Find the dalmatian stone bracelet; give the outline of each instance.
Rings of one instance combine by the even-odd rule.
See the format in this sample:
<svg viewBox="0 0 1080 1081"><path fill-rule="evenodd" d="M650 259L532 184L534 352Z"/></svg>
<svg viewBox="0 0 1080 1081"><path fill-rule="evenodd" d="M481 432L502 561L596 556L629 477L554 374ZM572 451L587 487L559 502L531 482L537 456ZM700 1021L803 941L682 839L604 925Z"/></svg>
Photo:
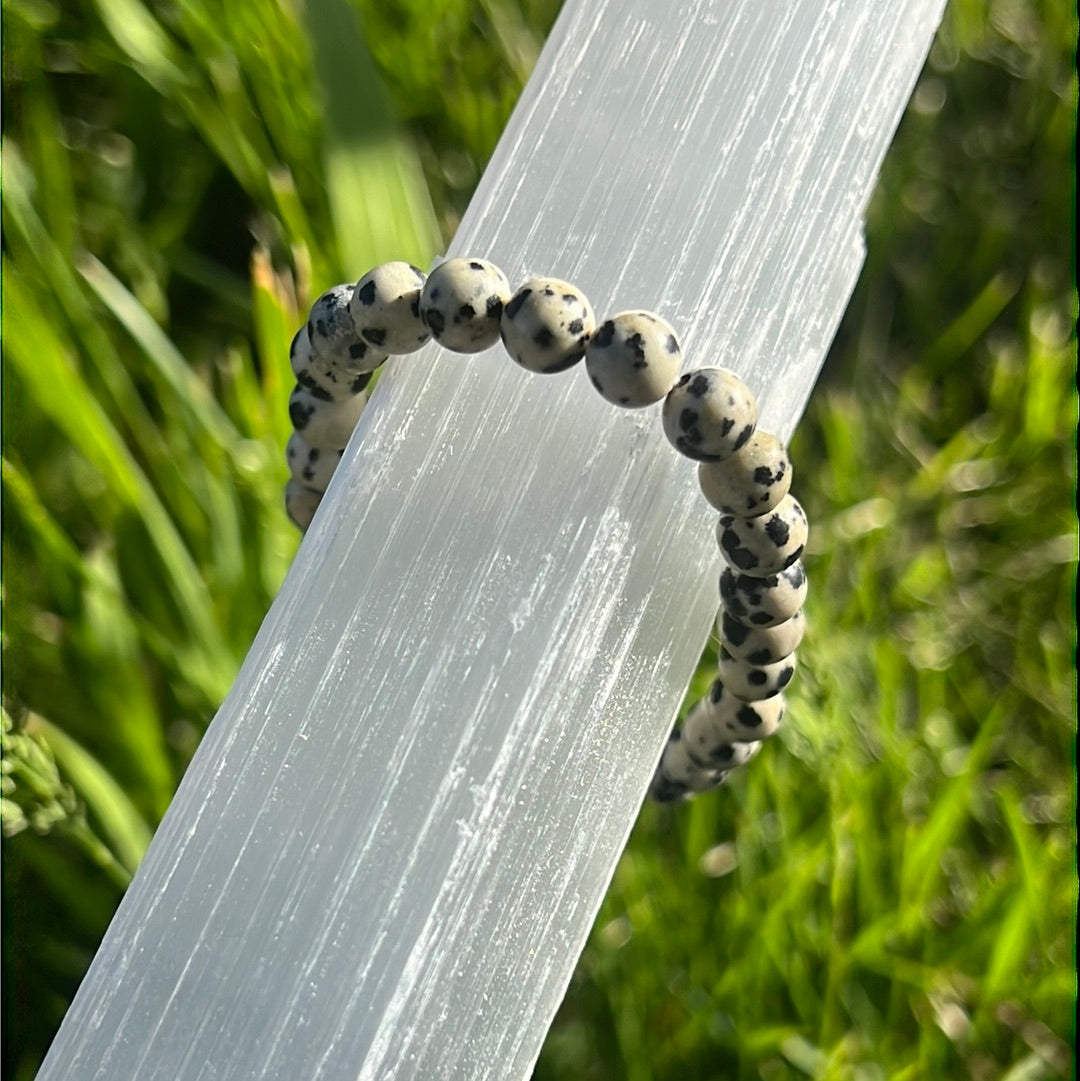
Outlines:
<svg viewBox="0 0 1080 1081"><path fill-rule="evenodd" d="M413 352L431 338L454 352L476 353L502 341L512 360L533 373L562 373L582 360L595 390L615 406L638 409L660 402L664 433L676 451L698 463L698 482L705 498L720 514L715 530L725 566L720 579L718 675L709 691L671 734L650 786L650 796L659 803L681 800L723 784L732 770L748 762L780 727L785 711L784 690L794 673L805 624L802 610L808 586L801 559L809 528L802 507L789 493L793 470L785 448L775 436L756 429L757 407L753 393L735 374L723 368L703 367L679 375L683 356L675 332L660 316L644 311L620 312L598 323L588 299L571 284L555 278L532 279L513 292L503 272L485 259L459 258L440 263L429 275L404 262L391 262L372 269L355 284L338 285L319 296L290 346L290 362L297 383L288 403L294 432L285 451L291 475L284 494L288 516L303 531L309 526L366 401L366 385L388 356Z"/></svg>

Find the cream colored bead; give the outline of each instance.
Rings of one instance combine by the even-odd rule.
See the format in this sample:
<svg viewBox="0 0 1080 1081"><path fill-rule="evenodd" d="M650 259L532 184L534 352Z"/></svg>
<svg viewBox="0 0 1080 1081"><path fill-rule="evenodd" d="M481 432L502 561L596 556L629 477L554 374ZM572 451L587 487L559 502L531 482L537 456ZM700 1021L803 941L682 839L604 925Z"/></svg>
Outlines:
<svg viewBox="0 0 1080 1081"><path fill-rule="evenodd" d="M681 349L672 328L656 314L642 311L631 311L618 314L608 319L598 327L586 347L585 362L589 377L597 391L612 404L627 408L642 408L661 400L666 396L677 379L682 357Z"/></svg>

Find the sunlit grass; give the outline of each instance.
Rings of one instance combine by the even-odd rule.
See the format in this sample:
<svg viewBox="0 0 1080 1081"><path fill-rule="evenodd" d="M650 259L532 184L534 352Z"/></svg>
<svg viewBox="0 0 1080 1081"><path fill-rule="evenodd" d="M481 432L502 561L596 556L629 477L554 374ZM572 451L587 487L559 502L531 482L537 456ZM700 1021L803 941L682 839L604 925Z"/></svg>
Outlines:
<svg viewBox="0 0 1080 1081"><path fill-rule="evenodd" d="M867 267L794 448L798 491L815 524L809 635L786 729L739 781L687 808L644 810L536 1071L539 1078L1027 1078L1072 1073L1075 891L1074 511L1075 347L1071 257L1074 17L1060 6L954 0L869 208ZM553 0L363 0L359 7L374 63L365 58L357 12L330 0L299 9L268 0L231 4L5 0L4 283L4 1078L31 1078L146 843L283 577L297 540L281 511L288 339L314 294L386 257L427 262L453 230L555 15Z"/></svg>

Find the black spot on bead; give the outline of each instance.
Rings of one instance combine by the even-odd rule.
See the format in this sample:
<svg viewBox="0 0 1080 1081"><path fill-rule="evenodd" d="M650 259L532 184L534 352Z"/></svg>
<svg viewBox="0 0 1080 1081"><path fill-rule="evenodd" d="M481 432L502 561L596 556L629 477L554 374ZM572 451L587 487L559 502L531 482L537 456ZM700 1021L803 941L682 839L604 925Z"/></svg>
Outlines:
<svg viewBox="0 0 1080 1081"><path fill-rule="evenodd" d="M750 663L761 665L769 663L773 660L772 654L772 650L766 647L755 651L748 654L746 658Z"/></svg>
<svg viewBox="0 0 1080 1081"><path fill-rule="evenodd" d="M385 328L366 328L363 332L363 337L370 343L379 346L383 345L386 337L386 332Z"/></svg>
<svg viewBox="0 0 1080 1081"><path fill-rule="evenodd" d="M376 295L376 287L374 279L367 282L356 290L354 294L362 305L369 306L374 303Z"/></svg>
<svg viewBox="0 0 1080 1081"><path fill-rule="evenodd" d="M724 686L720 680L714 680L710 687L708 696L710 701L713 705L718 705L721 701L724 695Z"/></svg>
<svg viewBox="0 0 1080 1081"><path fill-rule="evenodd" d="M764 486L769 484L773 481L771 470L766 466L759 466L754 469L752 476L753 480L756 484ZM782 477L782 473L779 475Z"/></svg>
<svg viewBox="0 0 1080 1081"><path fill-rule="evenodd" d="M593 337L593 344L600 348L607 348L613 343L615 328L613 320L606 320L598 329Z"/></svg>
<svg viewBox="0 0 1080 1081"><path fill-rule="evenodd" d="M424 321L434 334L437 337L441 335L445 329L445 320L441 312L436 309L431 309L426 312L424 316Z"/></svg>
<svg viewBox="0 0 1080 1081"><path fill-rule="evenodd" d="M634 369L639 369L648 366L645 353L644 339L640 333L635 333L626 338L626 347L633 353L636 358L633 364Z"/></svg>
<svg viewBox="0 0 1080 1081"><path fill-rule="evenodd" d="M750 619L751 623L764 626L770 624L772 621L772 617L766 612L756 612L751 615Z"/></svg>
<svg viewBox="0 0 1080 1081"><path fill-rule="evenodd" d="M496 295L488 296L486 303L485 311L488 318L496 321L500 319L503 308L503 303L500 297Z"/></svg>
<svg viewBox="0 0 1080 1081"><path fill-rule="evenodd" d="M750 684L758 687L763 686L767 683L768 679L767 673L760 669L752 669L747 674L747 679Z"/></svg>
<svg viewBox="0 0 1080 1081"><path fill-rule="evenodd" d="M576 318L568 324L567 331L574 336L581 334L584 328L584 324L582 318Z"/></svg>
<svg viewBox="0 0 1080 1081"><path fill-rule="evenodd" d="M350 385L350 392L355 395L365 389L372 379L372 373L365 373L356 376Z"/></svg>
<svg viewBox="0 0 1080 1081"><path fill-rule="evenodd" d="M669 335L665 343L665 349L670 354L674 354L679 351L678 343L674 335Z"/></svg>
<svg viewBox="0 0 1080 1081"><path fill-rule="evenodd" d="M724 531L721 536L720 545L730 563L742 570L749 570L759 566L759 558L750 550L741 546L738 536L732 531Z"/></svg>
<svg viewBox="0 0 1080 1081"><path fill-rule="evenodd" d="M368 346L364 341L357 340L349 345L348 350L348 354L351 359L356 360L363 359L366 355L368 351Z"/></svg>
<svg viewBox="0 0 1080 1081"><path fill-rule="evenodd" d="M687 407L680 411L678 424L681 431L689 433L698 426L699 419L699 415L695 408ZM700 432L695 432L692 442L700 442L701 438Z"/></svg>
<svg viewBox="0 0 1080 1081"><path fill-rule="evenodd" d="M478 271L483 271L486 269L484 263L477 261L470 261L468 265L471 270Z"/></svg>
<svg viewBox="0 0 1080 1081"><path fill-rule="evenodd" d="M650 788L650 795L653 800L659 803L671 803L677 801L687 794L687 789L684 785L678 784L661 775L657 775L654 779Z"/></svg>
<svg viewBox="0 0 1080 1081"><path fill-rule="evenodd" d="M465 303L460 306L454 316L454 323L466 323L472 321L477 315L475 308L469 303Z"/></svg>
<svg viewBox="0 0 1080 1081"><path fill-rule="evenodd" d="M762 718L752 706L745 704L737 711L735 716L739 724L747 728L752 728L760 726Z"/></svg>
<svg viewBox="0 0 1080 1081"><path fill-rule="evenodd" d="M541 328L533 337L533 342L538 346L545 349L550 348L554 341L554 336L551 330L547 328Z"/></svg>
<svg viewBox="0 0 1080 1081"><path fill-rule="evenodd" d="M747 424L737 438L733 449L737 451L742 448L749 439L753 433L755 427L751 424Z"/></svg>
<svg viewBox="0 0 1080 1081"><path fill-rule="evenodd" d="M734 426L734 419L729 417L725 417L721 425L721 434L726 437Z"/></svg>
<svg viewBox="0 0 1080 1081"><path fill-rule="evenodd" d="M697 445L703 437L700 432L692 432L684 436L679 436L676 440L674 445L683 455L697 461L720 461L725 455L712 455L701 451Z"/></svg>
<svg viewBox="0 0 1080 1081"><path fill-rule="evenodd" d="M794 671L794 667L785 667L781 672L777 680L777 684L778 688L782 688L786 687L793 677Z"/></svg>
<svg viewBox="0 0 1080 1081"><path fill-rule="evenodd" d="M725 610L722 620L722 630L724 638L733 645L738 646L742 645L746 640L750 632L750 628L734 620Z"/></svg>
<svg viewBox="0 0 1080 1081"><path fill-rule="evenodd" d="M505 307L505 314L510 320L514 320L527 300L532 294L531 288L523 288L514 295Z"/></svg>
<svg viewBox="0 0 1080 1081"><path fill-rule="evenodd" d="M303 387L313 397L325 401L332 401L333 395L322 387L308 371L301 371L296 377L297 383Z"/></svg>
<svg viewBox="0 0 1080 1081"><path fill-rule="evenodd" d="M790 528L787 522L779 515L773 515L766 524L764 531L769 540L778 548L784 547L790 539Z"/></svg>
<svg viewBox="0 0 1080 1081"><path fill-rule="evenodd" d="M712 748L710 755L711 762L714 764L725 764L730 762L734 756L735 752L735 747L731 744L722 744Z"/></svg>
<svg viewBox="0 0 1080 1081"><path fill-rule="evenodd" d="M315 411L314 407L297 400L294 400L289 403L289 415L293 428L301 432L308 424Z"/></svg>
<svg viewBox="0 0 1080 1081"><path fill-rule="evenodd" d="M695 397L702 398L707 394L710 388L710 381L708 377L699 372L693 379L689 387L687 388L687 392Z"/></svg>

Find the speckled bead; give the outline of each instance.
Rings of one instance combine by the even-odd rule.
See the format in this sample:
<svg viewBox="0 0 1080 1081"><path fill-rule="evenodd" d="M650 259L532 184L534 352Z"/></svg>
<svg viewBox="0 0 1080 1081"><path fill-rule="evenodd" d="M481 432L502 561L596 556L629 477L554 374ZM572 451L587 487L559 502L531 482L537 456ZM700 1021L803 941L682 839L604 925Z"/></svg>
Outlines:
<svg viewBox="0 0 1080 1081"><path fill-rule="evenodd" d="M663 426L667 438L681 454L699 461L718 461L728 458L742 448L754 432L758 416L756 399L746 384L733 373L723 368L703 368L684 373L666 396L662 413Z"/></svg>
<svg viewBox="0 0 1080 1081"><path fill-rule="evenodd" d="M701 463L698 467L699 486L707 501L721 513L739 517L755 517L772 510L789 491L793 471L786 449L775 435L758 430L753 434L737 453L722 461Z"/></svg>
<svg viewBox="0 0 1080 1081"><path fill-rule="evenodd" d="M642 408L661 400L666 396L677 379L682 357L680 346L672 328L660 317L645 311L631 311L618 314L604 321L593 334L586 347L585 362L589 377L597 391L610 403L626 408Z"/></svg>
<svg viewBox="0 0 1080 1081"><path fill-rule="evenodd" d="M339 360L317 357L311 347L306 325L301 327L292 340L289 353L290 363L296 382L314 397L326 400L341 400L359 393L366 388L372 377L372 371L357 372L345 367ZM364 354L370 354L373 360L376 355L363 343L359 343ZM376 362L381 364L385 357L384 353Z"/></svg>
<svg viewBox="0 0 1080 1081"><path fill-rule="evenodd" d="M294 480L290 480L287 484L285 490L285 508L288 516L295 526L303 532L307 530L321 501L322 493L313 490Z"/></svg>
<svg viewBox="0 0 1080 1081"><path fill-rule="evenodd" d="M797 649L805 633L805 619L801 608L792 618L769 627L752 627L737 621L729 612L722 610L717 619L717 628L721 635L724 648L733 656L757 665L773 663L786 657Z"/></svg>
<svg viewBox="0 0 1080 1081"><path fill-rule="evenodd" d="M342 456L343 450L322 449L311 446L299 432L294 432L286 444L286 459L293 479L307 487L319 492L324 492Z"/></svg>
<svg viewBox="0 0 1080 1081"><path fill-rule="evenodd" d="M757 701L744 701L725 688L723 682L717 678L713 683L706 698L702 700L705 714L697 723L703 730L711 733L714 729L719 734L716 738L720 742L738 743L763 741L771 737L779 730L785 714L786 704L783 694L773 695Z"/></svg>
<svg viewBox="0 0 1080 1081"><path fill-rule="evenodd" d="M527 282L517 290L504 307L500 324L501 336L507 352L515 362L532 372L548 374L568 370L584 356L586 344L596 325L594 313L586 297L575 287L559 279L539 278Z"/></svg>
<svg viewBox="0 0 1080 1081"><path fill-rule="evenodd" d="M361 343L349 310L349 303L354 288L350 282L333 287L322 294L312 305L306 325L311 349L316 356L332 359L347 357L351 348Z"/></svg>
<svg viewBox="0 0 1080 1081"><path fill-rule="evenodd" d="M718 655L718 667L719 679L732 694L746 702L754 702L774 696L784 689L792 679L796 668L796 655L792 654L776 662L764 665L755 665L747 661L734 657L721 646Z"/></svg>
<svg viewBox="0 0 1080 1081"><path fill-rule="evenodd" d="M327 401L315 397L298 385L289 396L289 416L295 430L301 433L309 445L320 449L339 450L345 447L366 404L366 397L363 393L338 401Z"/></svg>
<svg viewBox="0 0 1080 1081"><path fill-rule="evenodd" d="M375 349L395 355L413 352L429 339L430 333L420 316L420 298L426 279L422 271L406 262L394 261L373 268L357 282L350 303L350 312L358 335Z"/></svg>
<svg viewBox="0 0 1080 1081"><path fill-rule="evenodd" d="M682 743L689 760L703 770L726 772L746 764L760 751L760 742L754 740L737 742L732 740L717 722L707 699L703 699L692 708L681 728Z"/></svg>
<svg viewBox="0 0 1080 1081"><path fill-rule="evenodd" d="M795 562L801 555L807 539L808 523L801 505L789 493L772 510L761 516L747 519L726 515L720 517L716 530L717 540L725 561L745 574L762 577L771 576Z"/></svg>
<svg viewBox="0 0 1080 1081"><path fill-rule="evenodd" d="M715 778L711 775L718 772L715 767L695 761L683 739L681 729L676 729L671 733L659 765L660 772L670 780L686 786L692 791L703 791L713 786Z"/></svg>
<svg viewBox="0 0 1080 1081"><path fill-rule="evenodd" d="M659 767L653 777L648 792L649 798L658 803L665 804L688 800L703 791L716 788L727 782L729 774L725 772L707 774L708 784L704 787L693 788L688 784L672 781Z"/></svg>
<svg viewBox="0 0 1080 1081"><path fill-rule="evenodd" d="M719 581L719 591L724 609L740 622L755 627L769 627L792 618L805 602L808 586L807 578L802 561L797 561L776 575L758 577L739 573L729 567L724 568Z"/></svg>
<svg viewBox="0 0 1080 1081"><path fill-rule="evenodd" d="M500 322L504 306L510 298L511 291L508 281L500 269L486 260L457 258L441 263L429 275L420 300L420 315L435 339L446 348L459 353L477 353L496 343L500 336Z"/></svg>

